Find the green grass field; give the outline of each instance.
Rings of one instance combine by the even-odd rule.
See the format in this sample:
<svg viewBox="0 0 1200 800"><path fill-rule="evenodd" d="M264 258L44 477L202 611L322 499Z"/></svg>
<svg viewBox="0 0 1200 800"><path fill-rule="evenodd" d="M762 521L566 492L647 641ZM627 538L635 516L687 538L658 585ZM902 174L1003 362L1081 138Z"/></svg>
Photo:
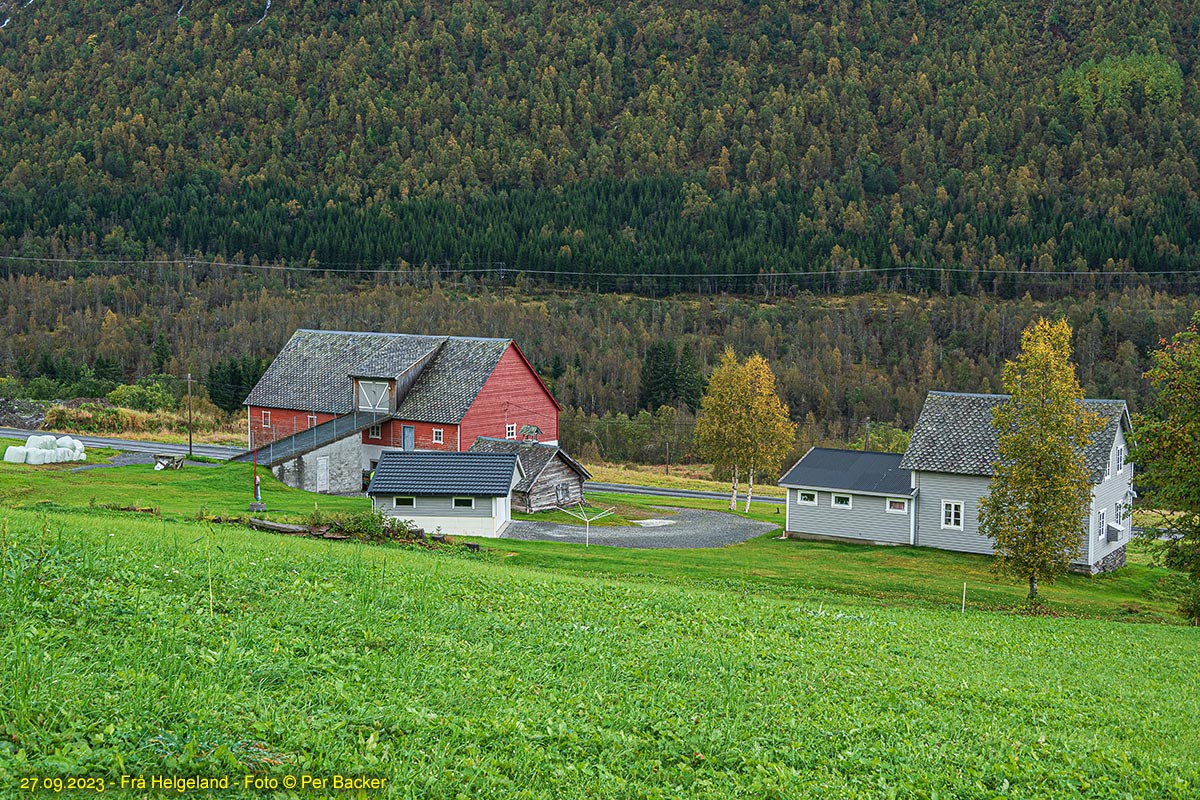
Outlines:
<svg viewBox="0 0 1200 800"><path fill-rule="evenodd" d="M65 469L0 468L0 796L24 796L22 778L101 776L114 796L148 796L112 788L122 774L228 776L237 787L248 772L282 781L288 776L376 775L388 778L387 788L364 796L429 797L1194 798L1200 794L1200 697L1196 691L1198 630L1176 625L1119 624L1113 620L1174 622L1170 572L1137 563L1106 578L1068 577L1045 590L1057 618L996 612L1020 606L1022 587L994 579L985 558L909 548L880 548L760 538L717 550L645 551L504 540L487 542L482 554L299 539L194 521L197 508L244 513L249 467L232 465L167 473L137 466L73 473ZM265 475L263 495L280 516L305 514L316 496L284 489ZM592 502L634 514L664 500L597 494ZM321 510L361 510L364 500L320 497ZM158 506L161 516L104 510L102 504ZM761 503L749 516L777 522L776 507ZM231 789L215 796L262 797L260 791ZM968 613L958 613L962 582L968 581Z"/></svg>

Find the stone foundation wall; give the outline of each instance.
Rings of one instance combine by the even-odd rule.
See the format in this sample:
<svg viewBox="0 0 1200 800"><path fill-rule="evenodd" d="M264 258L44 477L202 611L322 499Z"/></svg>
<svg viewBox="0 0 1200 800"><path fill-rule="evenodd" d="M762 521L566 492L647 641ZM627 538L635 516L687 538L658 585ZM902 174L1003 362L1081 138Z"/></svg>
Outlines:
<svg viewBox="0 0 1200 800"><path fill-rule="evenodd" d="M1072 564L1071 571L1085 574L1096 575L1113 571L1126 565L1126 546L1122 545L1106 555L1098 562L1090 565Z"/></svg>

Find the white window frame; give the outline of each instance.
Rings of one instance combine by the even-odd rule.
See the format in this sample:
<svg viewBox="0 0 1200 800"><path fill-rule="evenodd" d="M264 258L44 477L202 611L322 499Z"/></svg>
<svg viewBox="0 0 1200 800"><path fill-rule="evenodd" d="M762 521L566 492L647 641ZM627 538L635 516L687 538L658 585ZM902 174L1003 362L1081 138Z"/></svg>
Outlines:
<svg viewBox="0 0 1200 800"><path fill-rule="evenodd" d="M475 497L452 497L452 509L475 509ZM469 505L460 504L460 501L466 500Z"/></svg>
<svg viewBox="0 0 1200 800"><path fill-rule="evenodd" d="M415 502L416 498L411 496L405 497L397 496L393 498L393 508L415 508L416 503ZM400 501L408 501L403 503Z"/></svg>
<svg viewBox="0 0 1200 800"><path fill-rule="evenodd" d="M262 427L266 429L271 429L271 412L267 410L263 410L261 419Z"/></svg>
<svg viewBox="0 0 1200 800"><path fill-rule="evenodd" d="M432 439L433 443L438 444L444 443L444 430L441 428L433 428L432 431Z"/></svg>
<svg viewBox="0 0 1200 800"><path fill-rule="evenodd" d="M1126 451L1124 446L1119 446L1117 450L1116 469L1116 473L1119 474L1125 469Z"/></svg>
<svg viewBox="0 0 1200 800"><path fill-rule="evenodd" d="M890 514L905 515L909 514L909 500L906 498L885 498L885 512ZM890 505L895 502L902 503L904 508L901 510L895 510Z"/></svg>
<svg viewBox="0 0 1200 800"><path fill-rule="evenodd" d="M831 507L842 510L852 510L853 506L853 499L851 494L835 493L831 495ZM843 504L838 503L838 498L844 498L847 502Z"/></svg>
<svg viewBox="0 0 1200 800"><path fill-rule="evenodd" d="M505 438L509 440L516 439L517 433L517 428L516 424L506 424L505 429Z"/></svg>
<svg viewBox="0 0 1200 800"><path fill-rule="evenodd" d="M797 490L797 504L807 506L818 506L818 492L811 490ZM812 499L810 501L804 499L804 495L811 495Z"/></svg>
<svg viewBox="0 0 1200 800"><path fill-rule="evenodd" d="M943 499L942 502L941 525L941 529L964 530L964 523L965 507L962 501L947 500ZM952 510L952 514L951 519L953 519L953 509L957 508L957 514L958 524L947 524L947 509Z"/></svg>
<svg viewBox="0 0 1200 800"><path fill-rule="evenodd" d="M381 424L371 425L368 431L368 439L382 439L382 428Z"/></svg>
<svg viewBox="0 0 1200 800"><path fill-rule="evenodd" d="M308 415L308 424L309 428L314 428L317 424L317 415L311 411Z"/></svg>
<svg viewBox="0 0 1200 800"><path fill-rule="evenodd" d="M1097 517L1097 535L1099 539L1104 540L1107 536L1107 509L1099 509Z"/></svg>

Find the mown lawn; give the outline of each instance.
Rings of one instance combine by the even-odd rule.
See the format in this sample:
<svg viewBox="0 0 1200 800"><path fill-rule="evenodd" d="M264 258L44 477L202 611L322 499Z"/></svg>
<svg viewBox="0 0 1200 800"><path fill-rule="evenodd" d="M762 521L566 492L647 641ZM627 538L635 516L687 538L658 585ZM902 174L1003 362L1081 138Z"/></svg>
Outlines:
<svg viewBox="0 0 1200 800"><path fill-rule="evenodd" d="M21 776L167 774L229 776L239 785L243 773L386 775L389 788L376 796L448 798L716 797L777 798L1195 798L1200 792L1200 696L1196 694L1196 629L944 610L808 589L802 580L782 597L769 582L727 586L702 574L690 583L682 564L673 580L625 578L525 565L506 542L479 555L300 540L237 528L108 512L0 510L0 706L0 787L13 796ZM780 541L778 556L809 545ZM263 796L234 789L216 796Z"/></svg>

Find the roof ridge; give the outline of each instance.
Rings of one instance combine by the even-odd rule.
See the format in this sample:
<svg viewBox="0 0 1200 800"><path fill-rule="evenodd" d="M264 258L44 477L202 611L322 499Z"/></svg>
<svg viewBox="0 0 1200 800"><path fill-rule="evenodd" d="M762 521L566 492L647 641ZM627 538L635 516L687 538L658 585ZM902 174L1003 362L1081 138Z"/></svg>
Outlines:
<svg viewBox="0 0 1200 800"><path fill-rule="evenodd" d="M952 397L962 397L996 399L1011 399L1011 394L980 393L962 392L956 392L941 390L929 390L927 395L932 395ZM1127 405L1127 401L1117 398L1092 398L1084 397L1082 402L1101 403L1118 403Z"/></svg>
<svg viewBox="0 0 1200 800"><path fill-rule="evenodd" d="M422 338L429 338L445 340L503 342L513 341L510 337L458 336L445 334L427 333L411 333L376 331L355 331L299 328L293 333L303 333L389 337Z"/></svg>

